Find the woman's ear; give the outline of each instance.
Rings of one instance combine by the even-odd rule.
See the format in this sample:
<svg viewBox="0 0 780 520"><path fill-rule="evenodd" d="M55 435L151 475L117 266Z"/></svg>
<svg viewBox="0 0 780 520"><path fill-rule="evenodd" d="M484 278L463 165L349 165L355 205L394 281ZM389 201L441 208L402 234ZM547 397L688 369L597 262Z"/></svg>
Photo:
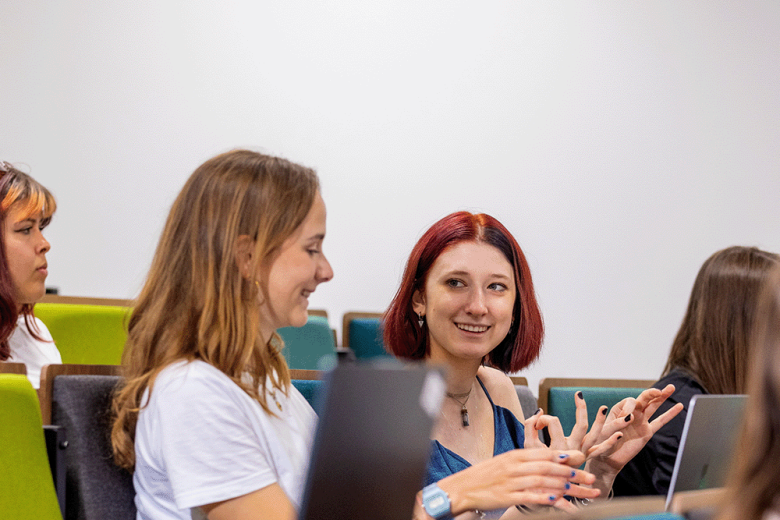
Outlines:
<svg viewBox="0 0 780 520"><path fill-rule="evenodd" d="M247 280L253 280L256 276L252 269L254 248L255 243L249 235L241 235L236 239L235 250L235 260L242 277Z"/></svg>
<svg viewBox="0 0 780 520"><path fill-rule="evenodd" d="M424 316L426 310L425 297L423 293L419 290L415 290L412 296L413 309L416 314Z"/></svg>

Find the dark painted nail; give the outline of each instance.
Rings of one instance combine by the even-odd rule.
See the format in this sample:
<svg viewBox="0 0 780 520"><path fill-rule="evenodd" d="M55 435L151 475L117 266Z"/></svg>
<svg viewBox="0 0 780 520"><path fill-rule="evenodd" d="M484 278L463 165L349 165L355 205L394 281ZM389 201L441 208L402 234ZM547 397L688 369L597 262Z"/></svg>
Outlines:
<svg viewBox="0 0 780 520"><path fill-rule="evenodd" d="M625 422L629 422L631 419L631 414L630 414L626 416L625 421Z"/></svg>
<svg viewBox="0 0 780 520"><path fill-rule="evenodd" d="M565 489L568 490L571 488L571 484L568 482L566 482L565 485Z"/></svg>
<svg viewBox="0 0 780 520"><path fill-rule="evenodd" d="M569 455L567 454L559 454L559 459L565 459L569 457Z"/></svg>
<svg viewBox="0 0 780 520"><path fill-rule="evenodd" d="M539 407L534 414L535 415L537 415L541 413L542 411L541 407L540 409Z"/></svg>
<svg viewBox="0 0 780 520"><path fill-rule="evenodd" d="M573 470L572 469L570 477L572 477L572 478L576 476L576 472Z"/></svg>
<svg viewBox="0 0 780 520"><path fill-rule="evenodd" d="M621 435L618 436L617 439L618 440L622 439L623 437L622 433Z"/></svg>
<svg viewBox="0 0 780 520"><path fill-rule="evenodd" d="M607 415L607 407L603 407L601 410L601 414L603 415Z"/></svg>
<svg viewBox="0 0 780 520"><path fill-rule="evenodd" d="M577 394L576 394L579 399L584 399L583 395L581 391L578 391Z"/></svg>
<svg viewBox="0 0 780 520"><path fill-rule="evenodd" d="M556 498L554 495L550 495L549 498L550 501L553 502L557 499Z"/></svg>

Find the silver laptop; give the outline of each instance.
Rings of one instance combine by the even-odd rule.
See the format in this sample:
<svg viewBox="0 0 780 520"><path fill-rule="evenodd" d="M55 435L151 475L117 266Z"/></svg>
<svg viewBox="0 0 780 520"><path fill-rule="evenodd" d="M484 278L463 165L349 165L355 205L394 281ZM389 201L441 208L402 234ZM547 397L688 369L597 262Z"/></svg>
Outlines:
<svg viewBox="0 0 780 520"><path fill-rule="evenodd" d="M422 366L383 365L342 365L330 372L325 380L325 399L319 402L319 420L299 520L390 519L411 518L416 493L421 489L430 449L430 434L445 393L445 382L441 371Z"/></svg>
<svg viewBox="0 0 780 520"><path fill-rule="evenodd" d="M688 410L666 500L666 508L670 506L673 495L677 492L722 487L725 483L744 408L747 399L747 395L696 395L691 399Z"/></svg>

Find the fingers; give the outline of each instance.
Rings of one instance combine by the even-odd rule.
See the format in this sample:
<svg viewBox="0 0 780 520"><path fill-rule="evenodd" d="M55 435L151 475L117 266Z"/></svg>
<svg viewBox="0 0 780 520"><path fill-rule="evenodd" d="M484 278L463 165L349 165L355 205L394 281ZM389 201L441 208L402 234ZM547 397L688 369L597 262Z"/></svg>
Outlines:
<svg viewBox="0 0 780 520"><path fill-rule="evenodd" d="M551 439L550 448L561 450L565 450L568 446L567 441L563 432L559 419L556 417L548 415L537 415L534 423L533 424L534 432L537 432L547 427ZM529 434L527 430L525 434Z"/></svg>
<svg viewBox="0 0 780 520"><path fill-rule="evenodd" d="M584 438L581 447L586 454L598 440L602 432L606 419L608 411L608 406L600 406L590 430Z"/></svg>
<svg viewBox="0 0 780 520"><path fill-rule="evenodd" d="M542 409L538 408L536 412L524 421L525 437L524 444L524 448L528 449L541 448L545 448L547 447L540 438L539 429L536 428L536 423L541 414Z"/></svg>
<svg viewBox="0 0 780 520"><path fill-rule="evenodd" d="M662 426L666 424L670 421L676 416L684 409L684 405L682 403L678 403L668 410L651 422L650 421L650 426L653 434L659 430Z"/></svg>
<svg viewBox="0 0 780 520"><path fill-rule="evenodd" d="M579 446L582 442L582 440L588 431L588 421L587 406L582 392L578 391L575 395L575 405L576 409L575 414L575 424L570 433L569 439Z"/></svg>
<svg viewBox="0 0 780 520"><path fill-rule="evenodd" d="M609 452L616 446L618 442L624 435L620 432L616 432L604 441L592 447L588 454L588 458L598 457L605 454Z"/></svg>

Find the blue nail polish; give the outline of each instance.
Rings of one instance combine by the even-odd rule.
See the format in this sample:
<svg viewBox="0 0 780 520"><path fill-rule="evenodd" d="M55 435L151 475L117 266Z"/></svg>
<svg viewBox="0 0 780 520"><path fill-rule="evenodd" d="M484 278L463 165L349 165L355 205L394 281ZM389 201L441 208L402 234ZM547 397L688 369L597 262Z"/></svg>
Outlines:
<svg viewBox="0 0 780 520"><path fill-rule="evenodd" d="M569 455L567 454L559 454L559 459L565 459L569 457Z"/></svg>
<svg viewBox="0 0 780 520"><path fill-rule="evenodd" d="M569 490L571 488L571 484L568 482L566 482L565 487L566 490Z"/></svg>
<svg viewBox="0 0 780 520"><path fill-rule="evenodd" d="M556 498L554 495L550 495L549 498L550 501L553 502L557 499Z"/></svg>
<svg viewBox="0 0 780 520"><path fill-rule="evenodd" d="M570 477L573 477L571 478L575 477L576 473L576 472L572 470L571 473Z"/></svg>

